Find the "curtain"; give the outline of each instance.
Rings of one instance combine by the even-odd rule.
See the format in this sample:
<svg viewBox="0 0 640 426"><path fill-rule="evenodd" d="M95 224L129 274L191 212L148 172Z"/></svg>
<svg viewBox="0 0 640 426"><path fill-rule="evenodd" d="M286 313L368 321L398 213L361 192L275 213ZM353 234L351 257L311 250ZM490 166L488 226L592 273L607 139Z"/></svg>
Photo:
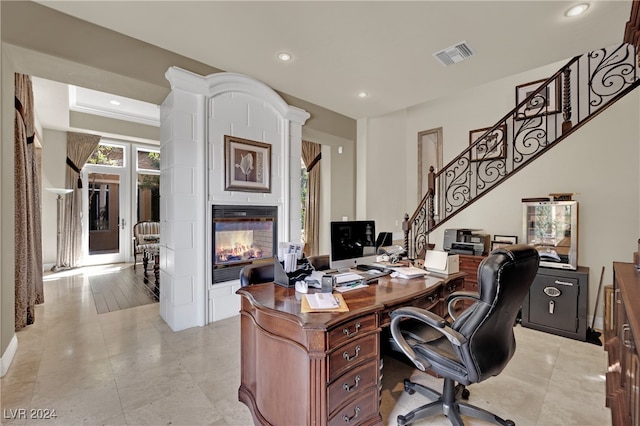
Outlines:
<svg viewBox="0 0 640 426"><path fill-rule="evenodd" d="M306 209L306 214L304 226L304 231L306 243L306 255L309 256L319 255L319 223L320 183L320 171L321 145L319 144L307 141L302 141L302 159L307 169L308 175Z"/></svg>
<svg viewBox="0 0 640 426"><path fill-rule="evenodd" d="M31 76L16 73L14 77L15 88L14 153L14 168L15 208L14 212L15 226L15 329L18 330L35 322L35 305L44 302L42 267L41 222L41 207L38 158L35 143L35 131L33 111L33 97Z"/></svg>
<svg viewBox="0 0 640 426"><path fill-rule="evenodd" d="M65 268L74 268L80 266L82 255L82 191L81 170L87 160L98 146L101 136L72 132L67 132L66 188L75 190L65 197L64 218L62 229L61 251L60 258L61 266Z"/></svg>

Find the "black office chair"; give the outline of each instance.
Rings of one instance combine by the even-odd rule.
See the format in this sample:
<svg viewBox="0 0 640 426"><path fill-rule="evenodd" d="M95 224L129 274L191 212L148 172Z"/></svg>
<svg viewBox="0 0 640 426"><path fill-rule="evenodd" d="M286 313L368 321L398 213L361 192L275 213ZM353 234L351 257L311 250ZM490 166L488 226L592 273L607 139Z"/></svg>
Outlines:
<svg viewBox="0 0 640 426"><path fill-rule="evenodd" d="M250 285L274 281L274 263L253 263L243 267L240 272L240 281L241 287L249 286Z"/></svg>
<svg viewBox="0 0 640 426"><path fill-rule="evenodd" d="M531 246L522 244L509 246L495 250L478 266L478 295L474 296L468 292L450 294L449 300L457 300L461 297L471 297L476 301L465 310L450 324L442 318L426 310L413 307L400 308L391 313L391 332L393 339L392 349L403 352L420 371L430 370L445 378L442 393L405 379L404 384L405 391L412 395L416 391L434 401L403 415L398 415L397 425L404 425L442 413L456 426L464 424L460 415L470 416L501 425L513 425L512 420L505 420L483 409L460 401L460 387L483 381L502 372L515 352L516 344L513 329L517 315L537 271L539 260L537 251Z"/></svg>

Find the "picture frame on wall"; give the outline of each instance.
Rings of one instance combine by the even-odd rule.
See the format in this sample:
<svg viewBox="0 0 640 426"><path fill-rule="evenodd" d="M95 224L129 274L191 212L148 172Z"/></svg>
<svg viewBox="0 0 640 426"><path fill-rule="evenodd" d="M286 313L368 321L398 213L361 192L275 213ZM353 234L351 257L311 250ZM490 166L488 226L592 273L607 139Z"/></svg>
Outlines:
<svg viewBox="0 0 640 426"><path fill-rule="evenodd" d="M254 192L271 192L271 145L266 143L225 135L224 140L225 189L229 191Z"/></svg>
<svg viewBox="0 0 640 426"><path fill-rule="evenodd" d="M561 112L561 84L560 75L551 82L551 83L541 90L541 86L547 79L539 80L516 86L516 106L518 105L535 92L539 90L541 91L535 95L525 104L520 107L516 114L515 119L521 120L533 117L542 116Z"/></svg>
<svg viewBox="0 0 640 426"><path fill-rule="evenodd" d="M472 148L470 152L471 157L470 161L481 161L505 158L506 150L506 134L507 130L506 125L500 125L489 133L484 134L492 128L485 128L473 130L469 132L469 143Z"/></svg>

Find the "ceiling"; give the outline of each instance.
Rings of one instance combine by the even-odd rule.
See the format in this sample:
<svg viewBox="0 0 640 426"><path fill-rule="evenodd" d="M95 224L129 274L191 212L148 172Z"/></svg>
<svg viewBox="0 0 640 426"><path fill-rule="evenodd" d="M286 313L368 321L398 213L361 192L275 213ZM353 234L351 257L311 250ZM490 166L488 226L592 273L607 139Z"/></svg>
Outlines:
<svg viewBox="0 0 640 426"><path fill-rule="evenodd" d="M383 115L511 75L554 63L589 51L621 42L631 9L631 0L590 1L590 8L583 15L573 18L563 16L567 9L580 1L274 1L86 1L37 1L42 5L113 30L226 71L247 74L264 82L272 88L355 119ZM434 53L465 40L476 54L461 62L445 67L433 57ZM277 54L284 51L290 53L293 59L286 64L278 60ZM364 99L357 96L360 90L369 93Z"/></svg>

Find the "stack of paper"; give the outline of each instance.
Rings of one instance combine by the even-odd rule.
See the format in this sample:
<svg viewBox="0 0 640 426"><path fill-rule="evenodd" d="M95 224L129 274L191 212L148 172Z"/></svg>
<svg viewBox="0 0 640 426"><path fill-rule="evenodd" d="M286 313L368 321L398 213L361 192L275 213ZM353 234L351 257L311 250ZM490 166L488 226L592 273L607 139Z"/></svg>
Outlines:
<svg viewBox="0 0 640 426"><path fill-rule="evenodd" d="M366 279L361 275L360 275L356 273L346 272L344 273L339 273L334 275L336 284L341 285L357 281L363 281Z"/></svg>
<svg viewBox="0 0 640 426"><path fill-rule="evenodd" d="M312 294L305 294L307 301L312 309L330 309L337 308L341 305L334 295L330 293L314 293Z"/></svg>
<svg viewBox="0 0 640 426"><path fill-rule="evenodd" d="M393 267L392 270L394 271L391 275L392 277L396 277L405 279L409 279L413 278L422 277L428 274L427 270L417 267L410 266L406 267Z"/></svg>

